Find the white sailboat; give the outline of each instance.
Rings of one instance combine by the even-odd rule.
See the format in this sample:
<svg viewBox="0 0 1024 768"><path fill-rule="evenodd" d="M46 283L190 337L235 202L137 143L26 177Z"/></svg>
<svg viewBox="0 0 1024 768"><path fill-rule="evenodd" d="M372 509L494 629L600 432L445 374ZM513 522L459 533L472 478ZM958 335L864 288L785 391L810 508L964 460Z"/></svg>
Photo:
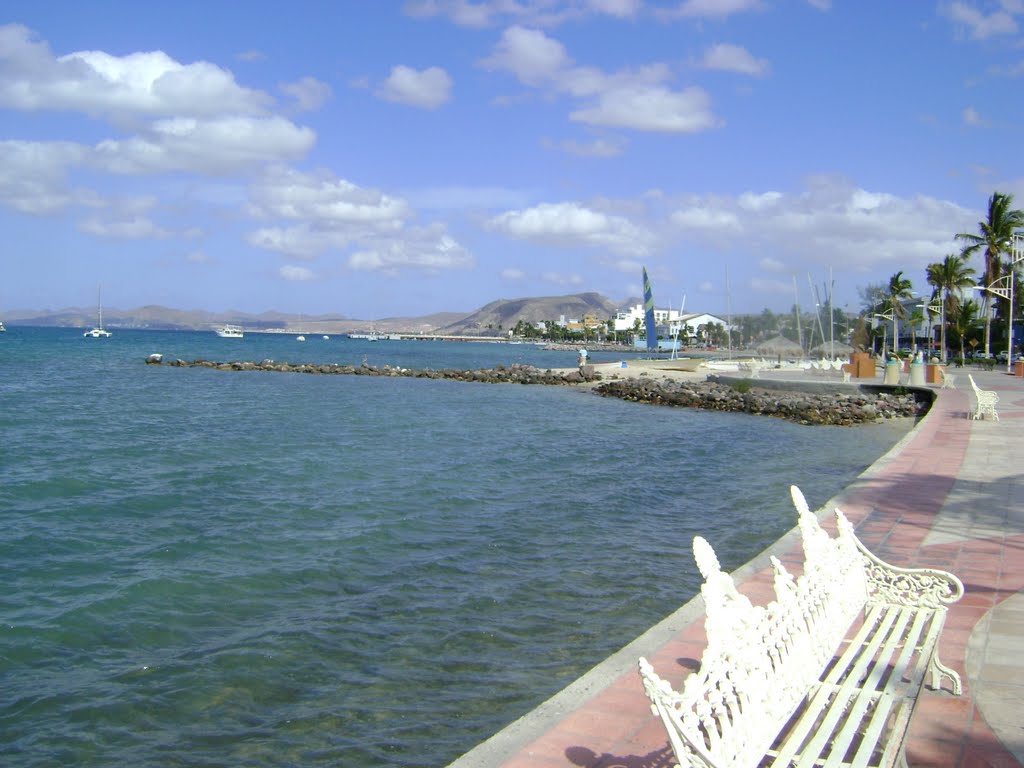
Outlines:
<svg viewBox="0 0 1024 768"><path fill-rule="evenodd" d="M111 332L104 329L103 324L102 314L101 287L98 287L97 296L97 326L90 330L83 333L83 336L87 338L107 338L112 336Z"/></svg>
<svg viewBox="0 0 1024 768"><path fill-rule="evenodd" d="M215 331L220 338L244 338L244 332L241 327L232 325L225 325Z"/></svg>

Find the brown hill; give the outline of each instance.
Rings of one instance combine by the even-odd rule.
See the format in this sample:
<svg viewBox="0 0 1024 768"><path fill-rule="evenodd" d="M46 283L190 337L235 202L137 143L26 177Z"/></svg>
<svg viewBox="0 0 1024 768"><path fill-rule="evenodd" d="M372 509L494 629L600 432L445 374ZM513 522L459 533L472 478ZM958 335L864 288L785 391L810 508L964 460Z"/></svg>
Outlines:
<svg viewBox="0 0 1024 768"><path fill-rule="evenodd" d="M594 314L603 320L615 315L620 307L599 293L590 292L575 295L497 300L451 324L440 329L439 333L464 335L501 333L510 330L521 320L531 324L544 321L557 321L561 318L570 319L582 319L584 315Z"/></svg>

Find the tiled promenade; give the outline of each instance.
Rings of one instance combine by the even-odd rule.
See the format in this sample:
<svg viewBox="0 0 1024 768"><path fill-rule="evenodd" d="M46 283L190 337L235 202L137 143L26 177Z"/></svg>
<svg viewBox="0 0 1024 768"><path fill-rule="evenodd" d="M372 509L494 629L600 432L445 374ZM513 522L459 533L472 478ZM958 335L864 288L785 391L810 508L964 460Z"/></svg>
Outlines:
<svg viewBox="0 0 1024 768"><path fill-rule="evenodd" d="M939 656L963 678L963 696L925 689L912 722L906 756L910 766L1011 768L1024 765L1024 380L1001 371L972 373L980 387L998 392L1000 422L967 420L972 401L965 371L956 371L959 390L941 390L930 413L903 441L832 501L815 497L813 487L802 488L811 506L841 507L857 528L858 535L876 555L898 566L932 566L955 572L965 584L965 597L951 608L941 640ZM675 762L659 719L652 715L636 670L637 656L644 655L676 686L698 664L704 645L702 607L696 599L540 707L451 765L455 768L478 766L519 768L666 768ZM775 553L789 566L803 562L797 538L792 532L734 574L740 590L762 604L773 597L766 555Z"/></svg>

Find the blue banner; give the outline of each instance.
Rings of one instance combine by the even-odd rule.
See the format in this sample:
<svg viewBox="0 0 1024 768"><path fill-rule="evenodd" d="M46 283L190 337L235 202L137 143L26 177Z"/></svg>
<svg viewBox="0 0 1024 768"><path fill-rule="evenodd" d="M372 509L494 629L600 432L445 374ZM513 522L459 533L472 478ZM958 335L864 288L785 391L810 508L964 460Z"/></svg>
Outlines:
<svg viewBox="0 0 1024 768"><path fill-rule="evenodd" d="M655 308L651 285L648 275L645 268L643 268L643 293L645 317L646 345L648 350L652 350L657 349L658 343L654 311Z"/></svg>

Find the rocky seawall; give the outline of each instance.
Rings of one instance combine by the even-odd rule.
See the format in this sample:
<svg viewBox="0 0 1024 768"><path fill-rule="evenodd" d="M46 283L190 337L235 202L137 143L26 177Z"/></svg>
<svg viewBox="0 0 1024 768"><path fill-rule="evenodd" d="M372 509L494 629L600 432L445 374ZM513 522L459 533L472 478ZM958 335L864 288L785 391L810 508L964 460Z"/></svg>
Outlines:
<svg viewBox="0 0 1024 768"><path fill-rule="evenodd" d="M857 389L831 392L827 394L773 389L758 389L743 382L738 385L709 382L655 380L641 377L636 379L606 382L595 387L595 392L603 396L651 404L745 413L770 416L808 425L853 425L873 422L885 419L922 416L927 411L931 400L929 394L903 390L870 392Z"/></svg>
<svg viewBox="0 0 1024 768"><path fill-rule="evenodd" d="M378 376L443 379L482 383L536 385L591 385L597 395L649 404L765 415L809 425L855 425L893 418L916 417L925 414L930 403L930 395L909 390L875 391L847 388L825 394L793 390L759 389L744 381L731 384L692 380L659 379L645 375L606 381L589 366L581 370L553 370L518 364L486 369L411 369L391 366L279 363L272 360L224 362L201 360L186 361L179 359L164 361L161 355L151 355L145 363L175 367L197 367L228 371L256 371L335 375Z"/></svg>

